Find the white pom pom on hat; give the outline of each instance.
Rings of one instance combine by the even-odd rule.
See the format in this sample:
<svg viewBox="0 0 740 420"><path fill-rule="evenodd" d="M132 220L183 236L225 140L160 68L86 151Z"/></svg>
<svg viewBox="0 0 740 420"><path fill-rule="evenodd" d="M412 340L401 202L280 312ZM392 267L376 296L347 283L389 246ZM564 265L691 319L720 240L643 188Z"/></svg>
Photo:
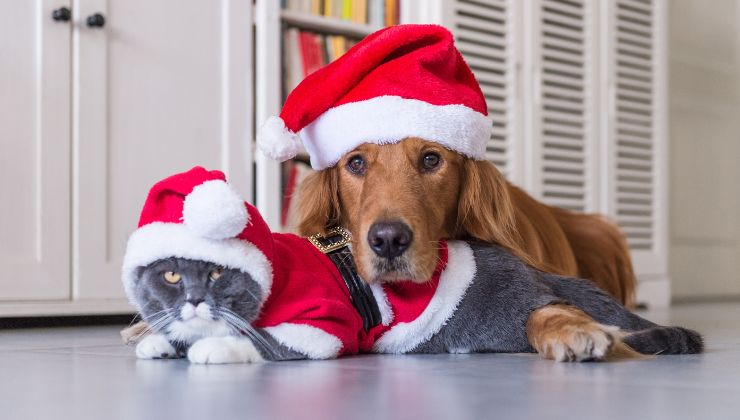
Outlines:
<svg viewBox="0 0 740 420"><path fill-rule="evenodd" d="M183 223L192 232L198 236L209 239L216 240L236 237L243 231L249 221L249 217L243 201L230 185L220 180L211 180L194 187L191 193L186 196L183 205Z"/></svg>
<svg viewBox="0 0 740 420"><path fill-rule="evenodd" d="M287 128L284 121L280 117L274 116L270 116L260 128L257 137L257 145L264 154L274 160L283 161L290 159L296 156L301 149L301 140L299 136Z"/></svg>

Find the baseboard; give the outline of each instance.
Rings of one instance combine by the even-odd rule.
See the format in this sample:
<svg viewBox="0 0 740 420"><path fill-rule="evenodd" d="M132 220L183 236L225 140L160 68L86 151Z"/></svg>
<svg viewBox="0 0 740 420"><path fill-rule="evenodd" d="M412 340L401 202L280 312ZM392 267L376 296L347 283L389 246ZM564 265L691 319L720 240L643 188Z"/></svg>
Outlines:
<svg viewBox="0 0 740 420"><path fill-rule="evenodd" d="M669 307L671 303L671 298L670 279L668 275L651 275L647 276L639 276L637 291L636 301L638 305L645 305L648 309Z"/></svg>
<svg viewBox="0 0 740 420"><path fill-rule="evenodd" d="M0 302L0 317L55 316L99 315L133 314L137 311L124 299L102 299L100 300L56 301Z"/></svg>

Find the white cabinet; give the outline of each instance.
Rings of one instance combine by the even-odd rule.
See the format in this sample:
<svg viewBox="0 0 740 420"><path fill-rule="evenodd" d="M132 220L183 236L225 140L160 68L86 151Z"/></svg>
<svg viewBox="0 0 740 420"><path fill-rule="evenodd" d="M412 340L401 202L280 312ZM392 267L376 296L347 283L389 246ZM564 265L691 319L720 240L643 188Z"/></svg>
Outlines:
<svg viewBox="0 0 740 420"><path fill-rule="evenodd" d="M52 8L70 4L62 0L53 5L46 1L12 1L3 3L3 11L0 15L0 27L4 33L0 37L0 191L0 280L0 302L23 299L68 299L70 295L70 195L71 185L70 98L71 30L69 25L51 20Z"/></svg>
<svg viewBox="0 0 740 420"><path fill-rule="evenodd" d="M135 229L142 204L153 181L196 165L225 170L234 185L246 197L252 197L252 115L251 102L252 19L251 2L232 0L213 2L170 0L151 1L139 0L9 1L19 11L4 14L1 52L14 54L3 58L2 87L0 120L3 132L0 142L3 202L0 212L0 270L18 275L1 277L0 291L0 316L14 314L119 312L128 310L120 282L120 264L128 235ZM51 19L52 9L65 6L71 10L71 21L58 23ZM104 17L104 26L88 26L86 18L97 13Z"/></svg>

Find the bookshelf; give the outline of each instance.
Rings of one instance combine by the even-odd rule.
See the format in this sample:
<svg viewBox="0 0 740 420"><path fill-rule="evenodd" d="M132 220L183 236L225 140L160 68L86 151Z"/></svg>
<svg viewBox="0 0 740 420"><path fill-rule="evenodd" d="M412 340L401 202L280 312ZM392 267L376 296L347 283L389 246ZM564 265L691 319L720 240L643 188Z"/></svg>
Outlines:
<svg viewBox="0 0 740 420"><path fill-rule="evenodd" d="M278 114L288 91L304 77L306 68L314 69L336 58L337 52L326 46L328 38L344 38L341 49L345 50L364 37L389 24L399 23L401 0L373 0L348 2L343 0L289 0L285 1L265 0L255 0L255 112L257 121L265 121L267 117ZM281 228L282 209L289 202L283 198L286 187L295 176L290 170L292 162L281 164L267 159L260 153L255 153L255 179L258 186L255 190L255 203L267 222L276 230ZM294 57L303 42L310 42L310 37L297 41L297 33L309 33L319 39L323 62L301 63L306 57ZM367 8L358 16L355 9L359 3ZM304 153L295 159L308 163L308 157ZM328 4L336 7L331 12L324 9ZM363 18L366 23L359 23Z"/></svg>
<svg viewBox="0 0 740 420"><path fill-rule="evenodd" d="M309 14L303 12L281 9L280 14L281 21L288 26L315 32L338 35L343 35L352 38L362 38L383 27L367 24L361 24L341 19Z"/></svg>

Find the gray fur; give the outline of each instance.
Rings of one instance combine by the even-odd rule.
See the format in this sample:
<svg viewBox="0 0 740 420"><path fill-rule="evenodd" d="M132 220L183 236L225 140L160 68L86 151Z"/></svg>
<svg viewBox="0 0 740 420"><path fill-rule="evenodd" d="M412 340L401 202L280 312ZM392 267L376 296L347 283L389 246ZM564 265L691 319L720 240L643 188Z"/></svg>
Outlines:
<svg viewBox="0 0 740 420"><path fill-rule="evenodd" d="M173 340L168 332L168 326L175 320L181 320L180 313L189 296L191 300L202 300L211 307L214 321L228 316L226 310L236 315L242 320L236 320L232 317L231 322L234 326L234 335L247 333L239 326L250 329L248 336L263 357L268 360L281 360L304 359L304 356L281 345L271 336L263 331L249 326L257 317L262 303L262 292L258 283L254 281L250 275L239 270L225 269L217 281L210 280L209 276L212 271L221 267L210 262L190 260L174 257L157 261L145 267L140 267L136 273L135 299L141 310L141 315L154 330L168 337L177 351L179 357L183 357L192 343ZM183 277L178 284L167 283L162 276L169 271L178 273Z"/></svg>
<svg viewBox="0 0 740 420"><path fill-rule="evenodd" d="M588 280L553 275L533 269L504 249L495 246L471 243L476 263L476 276L453 316L440 331L427 342L414 349L414 353L431 353L468 351L473 352L534 352L526 337L526 323L532 311L548 304L565 303L577 307L600 323L619 327L626 332L632 332L623 340L636 351L646 354L676 354L701 352L703 348L701 336L696 332L678 327L661 327L631 312Z"/></svg>
<svg viewBox="0 0 740 420"><path fill-rule="evenodd" d="M631 334L623 340L634 349L642 353L653 354L697 353L703 350L701 335L693 331L676 327L662 327L633 314L589 281L553 275L533 269L504 249L492 245L471 243L476 265L476 275L453 315L439 332L413 350L414 353L481 352L534 352L526 335L526 323L532 311L550 304L565 303L579 308L602 324L617 326ZM213 308L214 317L218 317L222 308L229 309L243 320L244 327L234 331L235 336L245 331L265 360L302 360L307 357L282 345L266 332L247 325L258 317L262 296L260 287L248 274L235 270L225 270L217 282L209 281L208 274L219 266L206 262L171 258L155 262L139 270L135 297L141 308L144 319L159 331L166 332L168 323L178 315L188 293L193 297L203 299ZM166 271L176 271L184 277L178 285L169 284L161 278ZM173 343L182 357L192 343ZM162 321L163 312L172 319Z"/></svg>

